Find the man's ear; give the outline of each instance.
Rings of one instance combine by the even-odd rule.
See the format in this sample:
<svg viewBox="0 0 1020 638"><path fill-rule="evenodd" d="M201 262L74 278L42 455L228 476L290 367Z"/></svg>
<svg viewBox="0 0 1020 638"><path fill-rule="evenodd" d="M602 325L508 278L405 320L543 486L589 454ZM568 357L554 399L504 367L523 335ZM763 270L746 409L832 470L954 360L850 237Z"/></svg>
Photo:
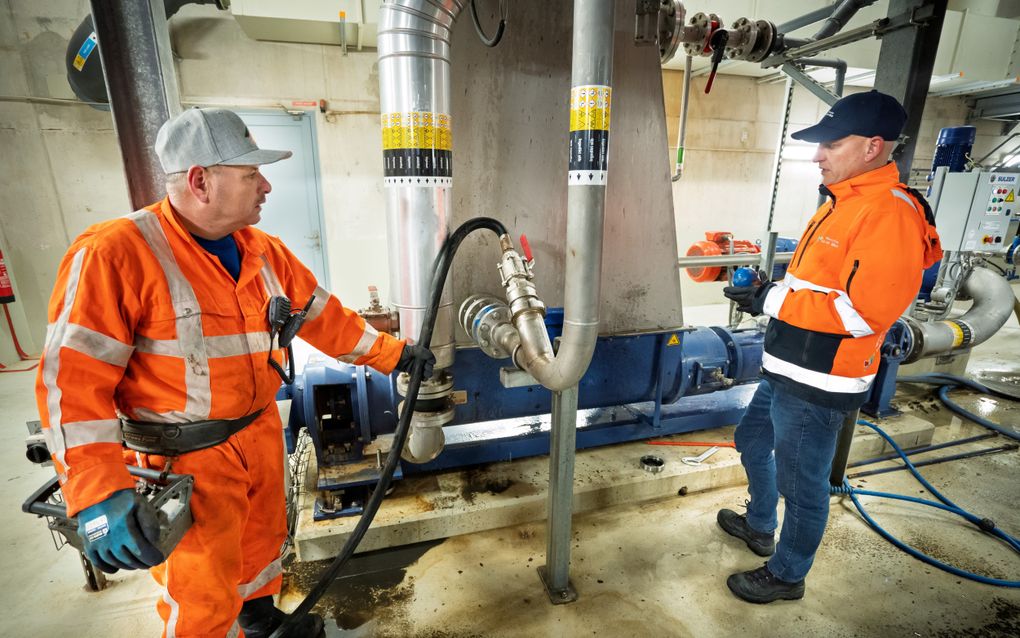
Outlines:
<svg viewBox="0 0 1020 638"><path fill-rule="evenodd" d="M880 136L875 136L868 139L865 149L865 161L869 162L873 161L881 155L885 151L887 142Z"/></svg>
<svg viewBox="0 0 1020 638"><path fill-rule="evenodd" d="M195 165L190 167L187 173L187 179L188 189L196 199L203 203L209 203L211 186L210 181L210 171L204 167Z"/></svg>

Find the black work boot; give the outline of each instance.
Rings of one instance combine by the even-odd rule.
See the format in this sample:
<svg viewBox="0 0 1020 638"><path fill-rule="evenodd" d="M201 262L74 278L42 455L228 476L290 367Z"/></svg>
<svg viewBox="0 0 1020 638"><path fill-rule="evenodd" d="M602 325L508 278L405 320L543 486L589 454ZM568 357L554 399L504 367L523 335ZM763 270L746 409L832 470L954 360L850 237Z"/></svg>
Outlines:
<svg viewBox="0 0 1020 638"><path fill-rule="evenodd" d="M246 638L267 638L281 625L287 614L275 607L271 596L265 596L244 602L238 617L238 623L243 631ZM318 614L307 614L297 626L291 629L285 634L286 638L320 638L325 636L323 619Z"/></svg>
<svg viewBox="0 0 1020 638"><path fill-rule="evenodd" d="M727 584L730 590L740 599L757 604L764 604L779 600L795 600L803 598L805 589L805 580L794 583L790 583L780 580L769 571L767 563L758 569L734 574L728 577Z"/></svg>
<svg viewBox="0 0 1020 638"><path fill-rule="evenodd" d="M718 512L717 519L718 525L728 534L745 541L746 545L756 554L760 556L771 556L775 551L774 533L767 533L759 532L751 528L747 521L746 515L738 514L730 509L723 509Z"/></svg>

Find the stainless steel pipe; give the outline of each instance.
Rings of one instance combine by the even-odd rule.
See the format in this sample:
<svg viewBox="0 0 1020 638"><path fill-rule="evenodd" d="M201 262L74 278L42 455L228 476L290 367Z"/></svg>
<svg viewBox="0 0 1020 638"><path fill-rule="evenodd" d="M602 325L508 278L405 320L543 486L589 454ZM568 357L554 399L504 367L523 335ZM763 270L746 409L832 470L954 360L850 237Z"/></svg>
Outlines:
<svg viewBox="0 0 1020 638"><path fill-rule="evenodd" d="M379 10L378 43L380 98L386 167L385 194L388 236L391 302L399 311L402 336L415 340L419 334L429 300L432 264L448 234L451 216L452 182L450 143L450 64L452 28L465 3L461 0L449 0L439 3L426 0L397 0L384 3ZM454 321L451 295L447 291L442 297L431 344L439 368L451 367L454 355Z"/></svg>
<svg viewBox="0 0 1020 638"><path fill-rule="evenodd" d="M541 311L528 310L514 314L514 323L521 336L519 363L545 387L555 391L567 390L577 384L589 365L598 334L605 203L609 145L609 106L611 90L615 4L610 0L578 0L574 6L571 94L572 108L588 109L588 115L600 108L586 106L604 100L604 129L593 126L572 131L572 156L583 156L587 162L589 151L602 158L602 164L589 169L568 171L567 230L565 253L564 324L558 352L554 354Z"/></svg>
<svg viewBox="0 0 1020 638"><path fill-rule="evenodd" d="M973 298L973 306L960 317L936 322L920 322L909 317L904 317L913 332L914 344L903 362L911 363L922 358L943 354L977 345L987 340L1004 325L1012 313L1015 299L1010 285L1002 276L986 268L976 267L960 286L960 293Z"/></svg>
<svg viewBox="0 0 1020 638"><path fill-rule="evenodd" d="M741 253L737 254L689 256L679 257L676 264L680 268L689 268L715 266L721 267L755 265L761 263L761 253ZM792 260L793 252L775 253L774 263L788 263Z"/></svg>

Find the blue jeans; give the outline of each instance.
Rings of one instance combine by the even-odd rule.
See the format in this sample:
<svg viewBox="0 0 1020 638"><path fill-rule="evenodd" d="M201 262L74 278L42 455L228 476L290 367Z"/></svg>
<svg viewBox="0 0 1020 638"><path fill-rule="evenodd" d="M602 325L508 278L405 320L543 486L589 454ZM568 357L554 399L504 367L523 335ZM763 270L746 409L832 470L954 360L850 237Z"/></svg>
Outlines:
<svg viewBox="0 0 1020 638"><path fill-rule="evenodd" d="M780 493L785 498L785 515L775 553L768 562L769 571L784 582L799 582L807 575L824 532L829 510L829 475L838 437L846 412L816 405L791 394L780 385L763 378L735 432L735 442L748 478L750 499L747 510L747 522L753 530L768 533L777 528L777 506Z"/></svg>

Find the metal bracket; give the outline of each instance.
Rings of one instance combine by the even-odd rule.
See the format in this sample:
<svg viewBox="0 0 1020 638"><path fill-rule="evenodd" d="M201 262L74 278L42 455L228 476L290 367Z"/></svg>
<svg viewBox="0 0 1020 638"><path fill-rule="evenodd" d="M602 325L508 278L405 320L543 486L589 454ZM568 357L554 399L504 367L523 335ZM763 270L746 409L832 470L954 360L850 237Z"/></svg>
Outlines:
<svg viewBox="0 0 1020 638"><path fill-rule="evenodd" d="M836 94L825 87L807 74L793 62L787 62L781 67L782 71L801 85L806 88L817 97L830 106L831 106L840 98Z"/></svg>
<svg viewBox="0 0 1020 638"><path fill-rule="evenodd" d="M543 565L537 568L538 573L552 604L564 604L576 601L578 597L576 590L573 586L571 581L568 580L566 587L561 590L554 590L550 589L548 578L547 567Z"/></svg>

